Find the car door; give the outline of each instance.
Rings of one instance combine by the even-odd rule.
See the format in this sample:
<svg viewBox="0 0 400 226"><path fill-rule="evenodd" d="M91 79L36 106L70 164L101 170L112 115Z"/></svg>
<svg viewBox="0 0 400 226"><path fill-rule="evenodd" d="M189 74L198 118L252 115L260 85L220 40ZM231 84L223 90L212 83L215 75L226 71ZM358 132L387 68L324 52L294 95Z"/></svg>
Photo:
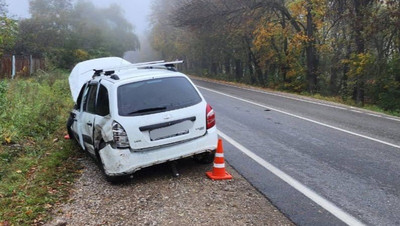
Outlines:
<svg viewBox="0 0 400 226"><path fill-rule="evenodd" d="M83 144L85 148L90 154L95 155L94 148L93 131L94 131L95 109L96 96L97 92L98 83L96 82L92 82L88 85L86 95L84 95L82 109L80 114L80 118L78 121L82 122L76 126L80 126L82 136Z"/></svg>
<svg viewBox="0 0 400 226"><path fill-rule="evenodd" d="M81 118L83 106L84 99L86 98L88 90L87 82L82 88L80 92L73 110L71 112L71 116L73 119L73 123L71 126L72 132L73 130L74 135L82 149L86 149L84 145L82 134L82 123Z"/></svg>

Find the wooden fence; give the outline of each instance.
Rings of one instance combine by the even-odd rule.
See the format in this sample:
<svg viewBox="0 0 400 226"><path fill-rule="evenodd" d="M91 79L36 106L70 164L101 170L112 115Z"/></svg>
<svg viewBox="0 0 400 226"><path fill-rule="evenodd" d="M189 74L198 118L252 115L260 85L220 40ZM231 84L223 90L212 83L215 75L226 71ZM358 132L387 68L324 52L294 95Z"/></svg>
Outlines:
<svg viewBox="0 0 400 226"><path fill-rule="evenodd" d="M0 59L0 79L6 78L21 77L27 77L34 73L39 69L44 70L45 66L45 60L42 58L38 58L30 56L16 55L15 56L11 55L3 55ZM14 59L15 70L13 70L13 57Z"/></svg>

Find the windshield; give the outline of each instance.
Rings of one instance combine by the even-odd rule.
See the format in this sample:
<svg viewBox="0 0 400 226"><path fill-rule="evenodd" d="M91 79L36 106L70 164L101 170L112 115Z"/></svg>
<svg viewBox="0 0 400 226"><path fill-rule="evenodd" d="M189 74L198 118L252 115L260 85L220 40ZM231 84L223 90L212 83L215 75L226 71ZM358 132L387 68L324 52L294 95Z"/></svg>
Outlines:
<svg viewBox="0 0 400 226"><path fill-rule="evenodd" d="M150 114L182 108L194 105L201 102L201 98L190 82L185 77L172 77L168 78L154 79L132 83L120 86L118 89L118 107L119 115L124 116L130 116Z"/></svg>

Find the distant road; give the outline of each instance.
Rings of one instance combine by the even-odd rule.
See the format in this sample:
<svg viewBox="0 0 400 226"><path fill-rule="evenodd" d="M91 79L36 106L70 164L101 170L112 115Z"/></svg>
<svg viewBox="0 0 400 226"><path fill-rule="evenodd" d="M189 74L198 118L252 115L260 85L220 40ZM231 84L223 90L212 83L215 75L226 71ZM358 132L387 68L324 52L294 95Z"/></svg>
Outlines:
<svg viewBox="0 0 400 226"><path fill-rule="evenodd" d="M265 92L192 79L216 112L218 129L224 142L226 160L280 209L287 216L298 225L340 225L344 224L389 225L400 225L400 118L393 117L336 104L289 95Z"/></svg>

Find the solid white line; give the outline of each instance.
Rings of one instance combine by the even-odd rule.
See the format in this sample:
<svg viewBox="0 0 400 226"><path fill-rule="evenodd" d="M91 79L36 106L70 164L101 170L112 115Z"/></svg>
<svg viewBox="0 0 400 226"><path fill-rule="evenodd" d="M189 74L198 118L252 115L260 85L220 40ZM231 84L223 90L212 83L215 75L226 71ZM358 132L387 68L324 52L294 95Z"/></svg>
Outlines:
<svg viewBox="0 0 400 226"><path fill-rule="evenodd" d="M297 118L314 123L319 125L333 129L346 133L363 138L383 144L396 148L400 149L400 145L393 144L388 142L384 141L374 138L360 134L343 129L333 126L320 122L307 118L300 116L287 112L268 106L257 103L241 98L227 94L207 88L199 86L198 85L199 88L222 95L235 99L248 103L264 108L267 108L274 111L291 116Z"/></svg>
<svg viewBox="0 0 400 226"><path fill-rule="evenodd" d="M260 157L243 146L222 132L218 130L218 134L223 138L249 157L268 170L275 175L300 192L313 201L332 214L345 223L349 225L364 225L363 223L343 210L338 207L333 203L327 200L315 192L287 174L274 166Z"/></svg>
<svg viewBox="0 0 400 226"><path fill-rule="evenodd" d="M276 96L284 98L289 99L300 101L313 104L324 106L337 109L344 110L348 111L349 109L347 108L353 109L357 109L357 108L350 106L348 108L342 107L336 105L323 103L318 102L304 99L292 97L281 94L270 92L258 90L257 89L245 88L237 86L226 84L216 83L218 84L239 89L266 94L269 95ZM381 115L375 114L370 114L365 112L359 111L353 111L353 112L362 114L366 114L371 116L383 118L390 120L396 121L400 121L400 119L387 116L385 117Z"/></svg>
<svg viewBox="0 0 400 226"><path fill-rule="evenodd" d="M384 118L396 121L399 121L400 123L400 119L397 119L388 117L384 117Z"/></svg>
<svg viewBox="0 0 400 226"><path fill-rule="evenodd" d="M308 103L310 103L323 106L339 109L344 110L348 110L344 107L337 106L335 105L327 104L309 100L293 97L271 92L263 91L255 89L241 87L227 84L221 84L229 87L232 87L240 89L245 90L256 92L269 95L276 96L288 99L300 101ZM219 84L221 83L217 83Z"/></svg>
<svg viewBox="0 0 400 226"><path fill-rule="evenodd" d="M371 116L378 117L382 118L382 116L377 114L367 113L366 114Z"/></svg>

